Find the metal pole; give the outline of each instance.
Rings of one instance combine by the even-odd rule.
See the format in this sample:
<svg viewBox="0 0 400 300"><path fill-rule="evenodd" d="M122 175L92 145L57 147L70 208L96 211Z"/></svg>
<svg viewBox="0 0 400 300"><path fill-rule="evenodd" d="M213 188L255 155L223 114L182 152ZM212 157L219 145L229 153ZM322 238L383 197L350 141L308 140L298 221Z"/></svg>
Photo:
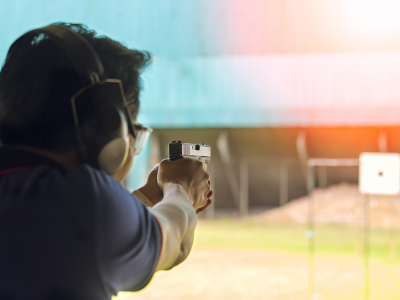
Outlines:
<svg viewBox="0 0 400 300"><path fill-rule="evenodd" d="M308 209L308 230L306 234L308 241L308 255L309 259L308 274L308 300L314 292L315 288L315 234L314 217L315 205L313 197L314 183L314 167L309 165L307 171L308 169L307 176L307 186L309 198Z"/></svg>
<svg viewBox="0 0 400 300"><path fill-rule="evenodd" d="M235 171L233 167L233 161L230 154L228 142L228 132L225 130L221 130L217 140L217 148L219 152L221 158L223 169L227 178L230 190L232 194L232 198L235 204L240 208L240 193L239 189L240 189L237 178L235 175Z"/></svg>
<svg viewBox="0 0 400 300"><path fill-rule="evenodd" d="M215 217L215 202L216 198L215 189L216 184L215 183L215 162L212 162L212 160L208 166L207 171L210 177L211 187L212 192L213 190L213 196L211 197L212 201L211 205L209 206L205 212L205 215L206 219L214 219Z"/></svg>
<svg viewBox="0 0 400 300"><path fill-rule="evenodd" d="M397 240L396 223L393 224L393 221L397 220L396 207L397 204L399 200L398 197L392 197L391 200L392 213L391 222L391 238L389 244L389 260L394 261L396 260L397 254Z"/></svg>
<svg viewBox="0 0 400 300"><path fill-rule="evenodd" d="M285 205L288 201L288 166L285 162L281 162L280 165L280 191L279 195L280 205L281 206Z"/></svg>
<svg viewBox="0 0 400 300"><path fill-rule="evenodd" d="M370 199L369 194L365 195L364 212L364 298L365 300L369 300L370 296Z"/></svg>
<svg viewBox="0 0 400 300"><path fill-rule="evenodd" d="M240 196L239 213L240 217L247 217L248 215L248 164L246 160L242 159L240 162Z"/></svg>
<svg viewBox="0 0 400 300"><path fill-rule="evenodd" d="M318 169L318 186L323 189L327 188L327 166L319 166Z"/></svg>

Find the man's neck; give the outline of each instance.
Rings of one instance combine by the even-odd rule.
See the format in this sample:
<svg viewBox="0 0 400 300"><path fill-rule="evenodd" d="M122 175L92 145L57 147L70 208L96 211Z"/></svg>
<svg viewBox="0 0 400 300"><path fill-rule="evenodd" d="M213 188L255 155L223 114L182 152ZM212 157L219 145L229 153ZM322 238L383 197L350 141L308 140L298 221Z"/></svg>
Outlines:
<svg viewBox="0 0 400 300"><path fill-rule="evenodd" d="M23 150L35 153L44 156L57 162L66 168L74 168L79 166L80 164L77 153L78 152L74 149L70 150L64 153L60 153L52 151L40 149L32 147L26 146L16 146L12 148L14 148Z"/></svg>

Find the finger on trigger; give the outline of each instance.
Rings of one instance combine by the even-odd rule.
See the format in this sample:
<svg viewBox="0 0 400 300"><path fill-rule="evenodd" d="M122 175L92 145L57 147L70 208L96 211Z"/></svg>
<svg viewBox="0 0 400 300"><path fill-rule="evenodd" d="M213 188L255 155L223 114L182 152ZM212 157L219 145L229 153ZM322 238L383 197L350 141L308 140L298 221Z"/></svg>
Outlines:
<svg viewBox="0 0 400 300"><path fill-rule="evenodd" d="M208 182L210 179L210 177L208 173L206 172L203 173L204 180L206 180Z"/></svg>
<svg viewBox="0 0 400 300"><path fill-rule="evenodd" d="M206 194L207 196L205 197L209 198L212 197L208 195L210 195L210 191L212 195L212 191L210 185L207 185L206 188Z"/></svg>

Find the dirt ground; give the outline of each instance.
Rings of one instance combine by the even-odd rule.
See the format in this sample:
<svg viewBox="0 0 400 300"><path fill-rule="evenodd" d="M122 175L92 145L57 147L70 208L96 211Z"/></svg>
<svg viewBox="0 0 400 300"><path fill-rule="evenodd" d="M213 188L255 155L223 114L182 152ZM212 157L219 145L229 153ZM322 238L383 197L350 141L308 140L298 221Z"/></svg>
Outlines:
<svg viewBox="0 0 400 300"><path fill-rule="evenodd" d="M314 203L314 220L318 223L332 223L361 224L364 222L365 202L367 198L369 201L369 212L370 226L374 228L380 228L384 229L395 228L400 229L400 198L388 196L371 196L368 198L359 194L358 185L342 183L325 189L316 189L312 195ZM283 207L278 207L267 211L259 216L258 219L261 223L274 224L306 224L308 219L309 202L310 198L307 196L291 201Z"/></svg>
<svg viewBox="0 0 400 300"><path fill-rule="evenodd" d="M195 249L183 264L170 271L157 273L148 287L139 293L120 293L117 300L131 300L135 299L146 300L166 299L183 300L190 300L253 299L306 299L307 271L307 256L302 254L297 255L256 251L213 249Z"/></svg>
<svg viewBox="0 0 400 300"><path fill-rule="evenodd" d="M186 262L170 271L157 273L149 285L142 291L135 293L121 293L114 300L223 300L307 300L307 288L308 262L306 254L284 253L250 250L206 249L194 249ZM355 257L347 256L321 255L316 256L315 274L317 278L315 285L316 294L310 300L364 300L364 272L362 260ZM389 300L400 299L400 293L396 279L400 277L400 269L398 265L378 264L373 262L371 266L371 299L382 300Z"/></svg>
<svg viewBox="0 0 400 300"><path fill-rule="evenodd" d="M271 252L267 251L211 249L195 249L186 262L170 271L157 273L148 287L137 293L120 293L117 300L163 300L167 299L182 300L246 300L251 299L292 300L307 299L307 280L308 260L305 254ZM364 277L362 261L353 257L345 256L320 255L316 259L315 271L317 279L316 284L316 291L321 291L311 298L315 300L331 299L338 300L364 300ZM400 272L396 266L378 266L373 266L371 278L376 284L371 290L371 299L380 299L379 294L383 291L392 297L385 296L385 299L400 299L395 278L399 278ZM382 280L389 274L393 281Z"/></svg>

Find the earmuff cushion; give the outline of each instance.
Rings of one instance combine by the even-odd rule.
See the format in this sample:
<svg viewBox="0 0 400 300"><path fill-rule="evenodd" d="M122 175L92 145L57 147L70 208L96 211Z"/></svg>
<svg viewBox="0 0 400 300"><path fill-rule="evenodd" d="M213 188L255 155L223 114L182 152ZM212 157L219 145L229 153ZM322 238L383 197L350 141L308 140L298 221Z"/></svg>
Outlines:
<svg viewBox="0 0 400 300"><path fill-rule="evenodd" d="M114 174L122 167L126 160L129 148L129 140L128 129L126 119L121 110L112 104L102 104L94 107L83 123L82 130L83 139L85 144L87 158L86 162L90 165L96 168L105 170L109 174Z"/></svg>

